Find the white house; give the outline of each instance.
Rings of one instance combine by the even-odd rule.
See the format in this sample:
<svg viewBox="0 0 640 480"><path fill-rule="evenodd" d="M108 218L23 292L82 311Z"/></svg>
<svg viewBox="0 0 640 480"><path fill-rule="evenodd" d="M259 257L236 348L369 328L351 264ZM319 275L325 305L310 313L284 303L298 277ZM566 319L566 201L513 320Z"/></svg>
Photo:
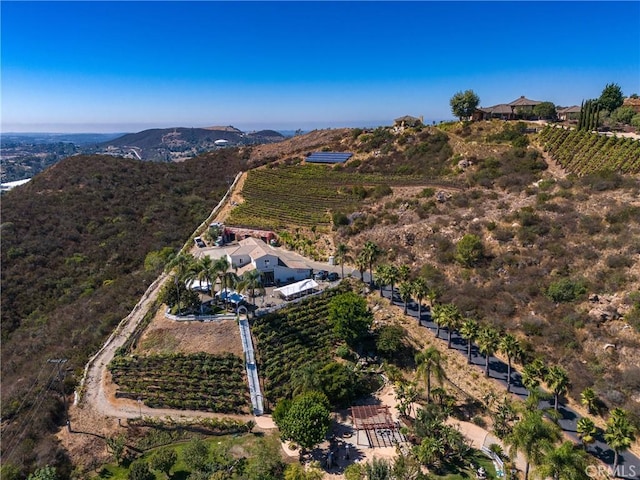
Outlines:
<svg viewBox="0 0 640 480"><path fill-rule="evenodd" d="M262 273L263 277L263 281L265 285L279 284L286 284L305 279L310 278L312 273L312 269L306 265L300 262L285 262L280 258L275 249L259 239L251 237L239 241L239 245L236 249L232 250L227 253L227 259L232 268L236 270L239 275L245 271L256 269Z"/></svg>

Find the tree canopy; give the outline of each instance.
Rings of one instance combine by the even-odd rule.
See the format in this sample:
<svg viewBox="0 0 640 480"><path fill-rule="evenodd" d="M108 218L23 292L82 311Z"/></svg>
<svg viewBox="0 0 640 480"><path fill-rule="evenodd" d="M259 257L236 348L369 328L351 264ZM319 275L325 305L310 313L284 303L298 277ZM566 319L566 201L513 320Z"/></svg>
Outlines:
<svg viewBox="0 0 640 480"><path fill-rule="evenodd" d="M452 113L461 120L471 117L474 112L480 103L480 99L476 93L472 90L467 90L458 92L451 97L450 102Z"/></svg>
<svg viewBox="0 0 640 480"><path fill-rule="evenodd" d="M556 107L554 103L547 101L545 101L533 107L533 111L535 115L541 118L554 118L556 115Z"/></svg>
<svg viewBox="0 0 640 480"><path fill-rule="evenodd" d="M320 392L311 391L302 394L294 398L287 412L280 420L278 424L282 437L292 441L304 448L309 449L323 441L330 426L330 417L329 402L326 396Z"/></svg>
<svg viewBox="0 0 640 480"><path fill-rule="evenodd" d="M335 334L342 339L348 344L352 346L358 343L363 336L368 332L372 324L372 315L367 306L365 299L352 292L348 292L337 296L332 299L329 305L329 320L333 327Z"/></svg>
<svg viewBox="0 0 640 480"><path fill-rule="evenodd" d="M615 83L611 83L606 85L601 94L598 100L600 107L610 112L614 111L621 106L622 106L624 99L620 86Z"/></svg>

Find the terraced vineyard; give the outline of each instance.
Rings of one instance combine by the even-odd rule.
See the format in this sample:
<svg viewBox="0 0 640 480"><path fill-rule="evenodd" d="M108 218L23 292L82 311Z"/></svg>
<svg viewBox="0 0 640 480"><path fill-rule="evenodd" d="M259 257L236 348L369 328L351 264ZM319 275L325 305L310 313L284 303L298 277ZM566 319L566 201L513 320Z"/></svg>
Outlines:
<svg viewBox="0 0 640 480"><path fill-rule="evenodd" d="M556 128L548 126L540 134L540 138L546 151L550 154L552 158L568 171L580 175L584 175L600 171L609 171L635 174L640 172L640 141L629 138L610 137L586 131L569 130L561 128Z"/></svg>
<svg viewBox="0 0 640 480"><path fill-rule="evenodd" d="M426 182L423 177L415 176L399 176L367 175L346 172L319 165L295 165L272 168L263 168L249 171L242 192L245 202L233 209L226 223L230 225L276 230L292 226L313 227L331 226L331 212L340 211L344 213L355 211L363 200L351 192L352 186L405 185L420 185Z"/></svg>
<svg viewBox="0 0 640 480"><path fill-rule="evenodd" d="M116 357L109 365L113 380L118 386L117 396L123 398L140 399L148 406L154 408L169 408L208 411L223 413L249 413L249 400L248 387L244 377L244 364L242 359L232 354L216 355L198 353L189 355L182 354L157 355L142 357Z"/></svg>
<svg viewBox="0 0 640 480"><path fill-rule="evenodd" d="M266 397L273 406L279 398L287 397L291 389L290 383L292 375L296 368L309 362L320 362L330 360L336 339L327 319L329 302L333 296L349 291L349 286L340 286L276 312L257 318L252 328L252 332L256 340L258 355L258 368L261 376L264 380L264 387Z"/></svg>

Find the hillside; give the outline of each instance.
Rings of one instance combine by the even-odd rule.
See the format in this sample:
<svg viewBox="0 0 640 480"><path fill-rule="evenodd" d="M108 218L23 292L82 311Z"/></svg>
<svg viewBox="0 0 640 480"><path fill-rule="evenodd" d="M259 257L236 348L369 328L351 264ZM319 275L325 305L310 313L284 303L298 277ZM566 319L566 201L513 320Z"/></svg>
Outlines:
<svg viewBox="0 0 640 480"><path fill-rule="evenodd" d="M96 351L122 317L126 316L150 283L155 279L167 258L184 243L228 188L228 182L243 166L233 150L224 150L181 163L151 163L106 156L79 156L66 159L34 178L29 184L3 195L2 204L2 461L32 463L63 462L64 455L44 433L53 431L62 419L55 364L47 364L48 359L67 358L66 391L70 393L89 356Z"/></svg>
<svg viewBox="0 0 640 480"><path fill-rule="evenodd" d="M349 246L352 267L365 242L374 241L384 253L377 262L410 266L412 277L423 276L440 302L454 302L464 314L518 335L529 358L541 356L570 370L572 397L591 384L608 407L621 406L640 418L640 299L636 293L640 271L640 182L638 176L598 172L580 177L567 174L543 153L537 134L525 133L521 126L503 122L484 122L467 126L452 124L436 128L394 130L389 128L319 130L274 144L225 149L181 163L151 163L108 157L76 157L65 160L2 199L2 315L3 437L8 438L27 424L31 431L18 437L20 448L8 441L12 461L25 454L24 463L62 461L64 454L32 432L51 431L60 421L61 406L55 395L43 396L47 383L55 391L55 367L46 363L47 358L69 358L72 368L67 391L71 393L74 376L157 274L168 254L182 244L216 203L237 171L250 167L241 193L233 199L229 223L276 228L283 243L312 257L327 259L341 242ZM316 150L349 151L355 155L345 164L334 166L306 165L304 156ZM479 237L483 253L470 264L459 261L458 243L466 233ZM565 288L576 294L570 298L555 298L551 292ZM39 408L46 415L26 417Z"/></svg>
<svg viewBox="0 0 640 480"><path fill-rule="evenodd" d="M100 145L108 151L120 151L124 154L131 150L135 150L142 160L165 161L180 160L200 153L218 148L215 142L221 140L227 141L230 146L251 145L283 141L285 137L281 134L272 130L266 130L250 133L245 133L233 127L181 128L153 129L146 130L136 133L129 133Z"/></svg>

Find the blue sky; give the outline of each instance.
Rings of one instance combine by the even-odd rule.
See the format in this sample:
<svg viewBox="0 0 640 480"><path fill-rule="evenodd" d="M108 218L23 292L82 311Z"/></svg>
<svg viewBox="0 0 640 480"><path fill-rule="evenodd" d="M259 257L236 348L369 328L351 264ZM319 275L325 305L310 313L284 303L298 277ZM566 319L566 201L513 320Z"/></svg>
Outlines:
<svg viewBox="0 0 640 480"><path fill-rule="evenodd" d="M265 128L288 129L389 124L395 117L408 114L435 120L452 118L448 101L455 92L472 88L480 97L482 106L510 102L521 95L562 105L579 104L583 98L596 98L608 82L619 83L624 94L640 93L640 2L350 2L14 2L1 1L1 97L2 131L99 132L137 131L154 127L233 125L244 130Z"/></svg>

